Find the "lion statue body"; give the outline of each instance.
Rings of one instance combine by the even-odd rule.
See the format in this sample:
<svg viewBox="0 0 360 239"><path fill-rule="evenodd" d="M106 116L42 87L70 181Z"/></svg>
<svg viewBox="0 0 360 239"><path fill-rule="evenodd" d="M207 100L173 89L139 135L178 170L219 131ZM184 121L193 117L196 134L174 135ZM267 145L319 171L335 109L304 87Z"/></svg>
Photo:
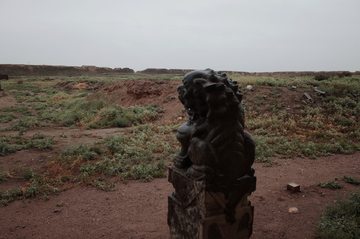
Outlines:
<svg viewBox="0 0 360 239"><path fill-rule="evenodd" d="M186 109L188 116L188 121L179 127L177 137L182 146L181 152L174 158L174 163L177 168L185 169L187 176L195 180L205 180L215 183L221 182L227 184L233 182L242 177L254 175L254 171L251 167L254 161L255 155L255 144L253 139L250 134L244 131L244 110L242 104L242 96L241 92L238 88L237 83L228 78L225 74L217 73L210 69L193 71L185 75L182 81L183 85L178 86L179 99Z"/></svg>

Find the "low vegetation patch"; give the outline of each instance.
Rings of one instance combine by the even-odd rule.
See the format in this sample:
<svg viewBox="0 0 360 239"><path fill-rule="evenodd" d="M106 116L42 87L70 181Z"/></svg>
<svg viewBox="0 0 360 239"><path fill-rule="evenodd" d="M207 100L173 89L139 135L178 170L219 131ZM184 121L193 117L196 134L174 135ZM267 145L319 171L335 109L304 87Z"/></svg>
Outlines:
<svg viewBox="0 0 360 239"><path fill-rule="evenodd" d="M131 107L126 109L119 106L114 106L105 100L97 99L90 100L80 97L72 98L75 97L64 94L60 95L55 95L50 109L45 109L45 105L35 105L39 108L44 107L38 114L40 119L56 123L62 126L70 126L81 127L83 126L90 129L94 129L112 127L124 127L148 122L157 119L163 110L154 105L149 105L145 108L138 106Z"/></svg>
<svg viewBox="0 0 360 239"><path fill-rule="evenodd" d="M166 167L165 160L174 156L180 149L176 139L174 133L179 125L158 125L146 124L127 130L124 135L118 136L113 135L107 137L93 145L83 144L68 147L53 165L57 165L65 168L74 174L73 181L81 182L93 186L93 179L100 175L108 177L117 176L122 180L137 179L144 181L149 181L153 178L166 177L165 171Z"/></svg>
<svg viewBox="0 0 360 239"><path fill-rule="evenodd" d="M268 166L272 157L277 156L284 158L299 157L308 157L314 159L320 156L328 156L334 154L351 154L360 149L360 106L359 102L360 94L360 76L353 76L340 78L336 76L321 80L321 83L311 77L291 78L251 78L244 80L240 77L236 79L243 88L248 84L252 85L255 91L243 90L244 98L243 103L245 111L245 129L251 131L255 139L256 145L256 162L265 162ZM312 101L308 101L303 97L303 92L309 92L312 96ZM325 96L314 91L314 84L320 90L325 92ZM286 94L291 94L292 100L286 99Z"/></svg>
<svg viewBox="0 0 360 239"><path fill-rule="evenodd" d="M171 124L165 123L160 125L146 124L124 130L120 135L113 135L106 137L102 140L93 144L87 144L71 145L64 150L59 157L43 165L42 169L38 173L31 169L21 168L24 180L29 181L30 185L27 187L12 189L5 192L0 192L0 204L5 205L15 200L31 197L41 197L45 199L51 194L60 191L67 190L75 185L80 184L96 188L107 191L115 189L115 181L139 180L144 182L150 181L154 178L161 178L166 176L167 161L175 156L180 150L179 144L176 139L175 133L180 124ZM8 146L15 151L30 147L41 148L51 147L52 138L47 138L39 133L29 139L25 139L20 136L7 136L1 135L0 139ZM7 179L8 172L0 174L3 181ZM4 154L10 153L8 149Z"/></svg>
<svg viewBox="0 0 360 239"><path fill-rule="evenodd" d="M0 117L0 122L2 123L6 123L12 121L12 120L17 118L15 115L11 114L1 114Z"/></svg>
<svg viewBox="0 0 360 239"><path fill-rule="evenodd" d="M82 87L72 88L80 83L89 84L107 84L122 80L134 80L141 79L181 81L183 75L156 75L133 74L129 75L58 77L21 77L1 83L6 93L14 96L19 104L11 107L0 107L0 122L12 124L1 131L19 131L19 135L15 136L0 135L0 157L27 148L36 148L42 150L52 150L53 138L38 134L28 138L22 136L25 131L45 126L61 126L85 129L99 129L113 127L128 127L94 144L83 144L68 146L59 157L43 165L42 170L24 169L24 180L28 181L28 187L15 189L1 193L2 204L6 204L13 200L36 196L46 198L49 194L70 188L77 184L81 184L105 190L114 190L115 181L139 180L149 181L157 177L164 177L166 167L179 150L180 145L175 136L179 121L173 121L160 124L150 124L164 112L155 104L144 107L136 106L127 108L121 107L104 96L99 98L88 97L95 90ZM243 104L245 112L245 130L251 131L256 143L256 162L263 162L266 167L277 165L271 158L309 157L313 159L334 154L351 154L360 149L360 77L347 74L331 77L246 77L236 74L229 77L238 82L243 94ZM335 180L325 183L319 183L319 187L340 188L341 184ZM1 172L0 181L6 181L13 172ZM355 184L357 179L344 176L343 181ZM313 97L311 101L304 98L303 92L307 92ZM71 87L60 87L65 82L70 82ZM326 92L325 95L314 91L314 86L318 90ZM246 85L252 85L253 90L247 90Z"/></svg>
<svg viewBox="0 0 360 239"><path fill-rule="evenodd" d="M333 205L327 205L325 211L322 216L316 230L317 238L322 239L347 239L360 238L360 192L356 191L351 193L347 195L345 199L337 199Z"/></svg>
<svg viewBox="0 0 360 239"><path fill-rule="evenodd" d="M0 108L0 111L7 112L13 112L20 113L24 115L31 115L31 111L30 113L29 109L27 105L19 104L21 105L17 105L9 107L4 107Z"/></svg>
<svg viewBox="0 0 360 239"><path fill-rule="evenodd" d="M335 179L336 180L331 180L325 183L319 182L318 185L319 187L324 188L333 189L331 190L340 189L344 186L342 185Z"/></svg>
<svg viewBox="0 0 360 239"><path fill-rule="evenodd" d="M28 169L20 166L19 170L22 170L23 178L24 180L29 182L28 186L22 187L13 188L8 190L4 192L0 190L0 205L6 206L11 202L17 200L40 196L44 199L48 199L48 195L53 194L58 192L60 190L57 188L52 186L51 180L46 177L48 175L45 173L43 174L35 172L32 168Z"/></svg>
<svg viewBox="0 0 360 239"><path fill-rule="evenodd" d="M19 135L17 136L8 136L0 134L0 156L4 156L11 153L24 149L32 148L41 149L39 150L53 149L53 137L47 137L44 135L38 132L38 133L29 138L25 138Z"/></svg>
<svg viewBox="0 0 360 239"><path fill-rule="evenodd" d="M344 175L342 179L344 182L355 185L360 185L360 180L356 178Z"/></svg>

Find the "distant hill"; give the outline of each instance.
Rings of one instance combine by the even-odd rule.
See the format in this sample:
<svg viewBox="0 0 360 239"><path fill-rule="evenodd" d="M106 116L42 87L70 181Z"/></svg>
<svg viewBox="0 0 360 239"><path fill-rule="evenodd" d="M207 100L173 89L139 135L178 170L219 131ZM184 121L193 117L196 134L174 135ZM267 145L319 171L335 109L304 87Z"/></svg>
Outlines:
<svg viewBox="0 0 360 239"><path fill-rule="evenodd" d="M0 64L0 74L3 74L11 76L59 76L63 75L72 76L88 74L132 74L136 72L132 69L128 68L114 68L90 66L83 66L79 67L75 66L62 66L40 65L31 65L9 64ZM231 71L221 71L228 74L239 74L243 76L259 76L272 77L276 76L280 77L299 76L309 76L322 75L335 76L346 71L321 71L317 72L313 71L295 71L273 72L253 72ZM174 69L152 68L148 68L142 71L138 71L135 73L152 74L186 74L194 69ZM351 72L351 74L356 75L360 75L360 70L355 72Z"/></svg>
<svg viewBox="0 0 360 239"><path fill-rule="evenodd" d="M126 73L134 73L134 70L127 68L116 68L114 69L105 67L87 66L75 67L77 66L62 66L40 65L28 65L6 64L0 64L0 74L5 74L11 76L35 76L39 75L46 76L67 75L71 76L71 75L96 74L104 74L109 73L107 74Z"/></svg>

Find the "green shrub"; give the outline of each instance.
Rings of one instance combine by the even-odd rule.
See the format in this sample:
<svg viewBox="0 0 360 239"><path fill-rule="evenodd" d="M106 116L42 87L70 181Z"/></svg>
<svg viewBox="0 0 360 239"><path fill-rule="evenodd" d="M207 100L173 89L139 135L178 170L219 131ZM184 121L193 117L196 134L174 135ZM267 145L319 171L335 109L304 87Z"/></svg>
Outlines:
<svg viewBox="0 0 360 239"><path fill-rule="evenodd" d="M319 181L318 186L322 188L326 188L334 190L336 189L340 189L344 186L342 185L337 181L335 180L330 180L329 182L325 183L320 182Z"/></svg>
<svg viewBox="0 0 360 239"><path fill-rule="evenodd" d="M43 110L47 108L47 104L45 103L38 103L34 105L33 108L33 109L38 110Z"/></svg>
<svg viewBox="0 0 360 239"><path fill-rule="evenodd" d="M12 120L17 118L15 115L11 114L1 114L0 117L0 122L2 123L6 123L12 121Z"/></svg>
<svg viewBox="0 0 360 239"><path fill-rule="evenodd" d="M28 107L28 106L21 104L22 105L17 105L13 106L0 108L1 111L8 112L16 112L20 113L27 112L29 110Z"/></svg>
<svg viewBox="0 0 360 239"><path fill-rule="evenodd" d="M99 120L95 123L99 126L102 127L109 126L109 121L102 119L100 120Z"/></svg>
<svg viewBox="0 0 360 239"><path fill-rule="evenodd" d="M347 195L345 199L339 199L335 201L334 205L327 205L323 214L317 226L316 230L317 238L322 239L349 239L360 238L360 193L359 191L353 192Z"/></svg>
<svg viewBox="0 0 360 239"><path fill-rule="evenodd" d="M6 173L8 172L2 171L4 172L0 172L0 182L7 181L8 174Z"/></svg>
<svg viewBox="0 0 360 239"><path fill-rule="evenodd" d="M126 127L131 125L131 121L127 119L122 116L120 116L116 118L113 122L114 126L117 127Z"/></svg>
<svg viewBox="0 0 360 239"><path fill-rule="evenodd" d="M358 185L360 184L360 180L356 178L344 175L342 179L344 182L349 183L354 185Z"/></svg>
<svg viewBox="0 0 360 239"><path fill-rule="evenodd" d="M336 116L335 118L335 122L340 125L347 126L351 126L354 122L351 118L347 118L342 116Z"/></svg>
<svg viewBox="0 0 360 239"><path fill-rule="evenodd" d="M350 77L353 75L349 72L341 72L343 73L339 73L338 76L339 78L346 77Z"/></svg>
<svg viewBox="0 0 360 239"><path fill-rule="evenodd" d="M21 167L23 174L23 179L26 180L30 180L35 174L33 170L34 169L29 168L31 169L24 168L26 167Z"/></svg>
<svg viewBox="0 0 360 239"><path fill-rule="evenodd" d="M84 152L82 155L82 158L88 160L94 160L96 155L96 154L95 152L87 151L88 152Z"/></svg>
<svg viewBox="0 0 360 239"><path fill-rule="evenodd" d="M95 146L91 146L90 149L91 151L97 154L102 154L104 151L104 149L98 145L93 145Z"/></svg>
<svg viewBox="0 0 360 239"><path fill-rule="evenodd" d="M34 128L36 126L41 126L41 124L36 118L28 116L24 116L20 117L18 122L17 122L11 126L5 129L5 130L10 131L14 130L21 131L25 131L25 130Z"/></svg>
<svg viewBox="0 0 360 239"><path fill-rule="evenodd" d="M9 145L3 142L0 142L0 156L5 156L11 153L15 153L17 151L21 150L22 148L21 146L13 145Z"/></svg>
<svg viewBox="0 0 360 239"><path fill-rule="evenodd" d="M89 129L98 129L99 127L99 125L94 123L90 123L87 127Z"/></svg>
<svg viewBox="0 0 360 239"><path fill-rule="evenodd" d="M104 142L104 146L109 149L110 153L114 154L115 153L120 153L122 154L124 152L125 144L129 139L130 141L130 137L126 136L116 136L110 135L112 136L105 137L103 141Z"/></svg>
<svg viewBox="0 0 360 239"><path fill-rule="evenodd" d="M118 115L118 114L122 111L114 107L107 107L109 108L104 108L103 110L99 112L99 115L103 120L110 121L114 120Z"/></svg>
<svg viewBox="0 0 360 239"><path fill-rule="evenodd" d="M126 178L139 179L142 181L150 181L154 178L159 178L166 177L166 175L165 171L166 167L163 161L162 161L155 165L148 164L144 164L138 165L133 166L130 173L124 174Z"/></svg>
<svg viewBox="0 0 360 239"><path fill-rule="evenodd" d="M22 140L20 137L18 143L22 144L25 147L23 148L28 148L47 149L53 149L53 145L52 147L53 141L53 137L47 137L43 134L42 135L39 131L30 139Z"/></svg>
<svg viewBox="0 0 360 239"><path fill-rule="evenodd" d="M100 99L95 99L89 100L85 98L78 98L62 93L60 93L53 96L54 99L62 99L60 102L54 105L54 109L50 110L44 109L39 112L38 115L41 119L53 121L63 126L86 125L90 129L96 129L100 127L108 127L112 126L119 127L125 127L130 125L143 123L157 119L159 113L163 113L164 111L155 105L149 105L145 108L138 106L136 106L125 109L118 107L111 106L108 102ZM41 108L42 106L36 104L37 108Z"/></svg>
<svg viewBox="0 0 360 239"><path fill-rule="evenodd" d="M6 206L9 203L17 199L24 199L38 196L41 192L45 195L47 195L51 192L55 192L58 190L47 184L40 186L40 182L33 181L29 186L20 188L14 188L7 190L4 194L4 192L0 190L0 205Z"/></svg>
<svg viewBox="0 0 360 239"><path fill-rule="evenodd" d="M68 146L63 152L62 154L66 156L78 156L90 151L90 145L86 144L80 144L76 146L72 145Z"/></svg>
<svg viewBox="0 0 360 239"><path fill-rule="evenodd" d="M318 81L322 81L330 79L330 77L326 75L318 75L314 77L314 80Z"/></svg>

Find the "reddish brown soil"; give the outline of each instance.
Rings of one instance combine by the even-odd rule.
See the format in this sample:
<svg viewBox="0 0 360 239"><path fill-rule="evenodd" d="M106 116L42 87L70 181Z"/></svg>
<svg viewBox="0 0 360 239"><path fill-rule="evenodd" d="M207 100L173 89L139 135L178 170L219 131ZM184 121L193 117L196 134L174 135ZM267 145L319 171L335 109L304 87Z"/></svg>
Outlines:
<svg viewBox="0 0 360 239"><path fill-rule="evenodd" d="M106 192L95 189L77 186L56 196L50 196L50 200L46 201L35 199L16 201L7 206L0 207L0 238L169 238L169 232L167 224L167 197L174 191L172 186L165 178L146 183L135 181L124 184L120 182L116 183L116 191ZM343 175L358 177L360 170L359 152L352 155L335 155L328 157L321 157L314 160L303 158L284 159L274 158L275 164L271 167L265 167L259 163L254 163L257 179L257 189L249 198L255 209L253 239L264 238L315 238L315 227L326 204L332 203L338 195L358 189L354 185L343 183L344 187L339 190L322 189L315 185L319 182L325 182L338 178L340 182ZM144 105L155 103L166 110L161 120L174 118L182 107L177 98L171 99L177 95L176 88L179 82L158 83L146 81L137 82L120 82L102 87L93 97L108 97L125 106ZM20 165L37 168L43 163L58 155L60 151L70 144L76 144L80 142L94 142L109 134L122 134L121 129L85 130L57 127L59 128L41 128L41 133L54 136L56 141L54 145L55 149L51 151L24 150L0 158L0 171L16 167ZM0 190L5 190L25 183L19 178L10 178L7 182L0 182ZM292 181L301 185L301 192L293 194L286 190L286 185ZM16 103L11 96L0 98L1 107L12 105ZM298 213L289 213L290 206L298 208ZM25 136L30 136L36 134L37 130L26 132ZM18 132L5 132L10 135Z"/></svg>
<svg viewBox="0 0 360 239"><path fill-rule="evenodd" d="M161 119L162 120L169 120L177 116L177 114L183 107L177 98L177 86L181 84L181 82L175 81L169 81L159 80L155 81L143 80L138 80L134 81L124 81L118 82L103 86L100 90L90 97L105 97L112 100L116 103L125 107L129 107L135 105L146 106L149 104L157 104L161 108L165 110L165 112Z"/></svg>

